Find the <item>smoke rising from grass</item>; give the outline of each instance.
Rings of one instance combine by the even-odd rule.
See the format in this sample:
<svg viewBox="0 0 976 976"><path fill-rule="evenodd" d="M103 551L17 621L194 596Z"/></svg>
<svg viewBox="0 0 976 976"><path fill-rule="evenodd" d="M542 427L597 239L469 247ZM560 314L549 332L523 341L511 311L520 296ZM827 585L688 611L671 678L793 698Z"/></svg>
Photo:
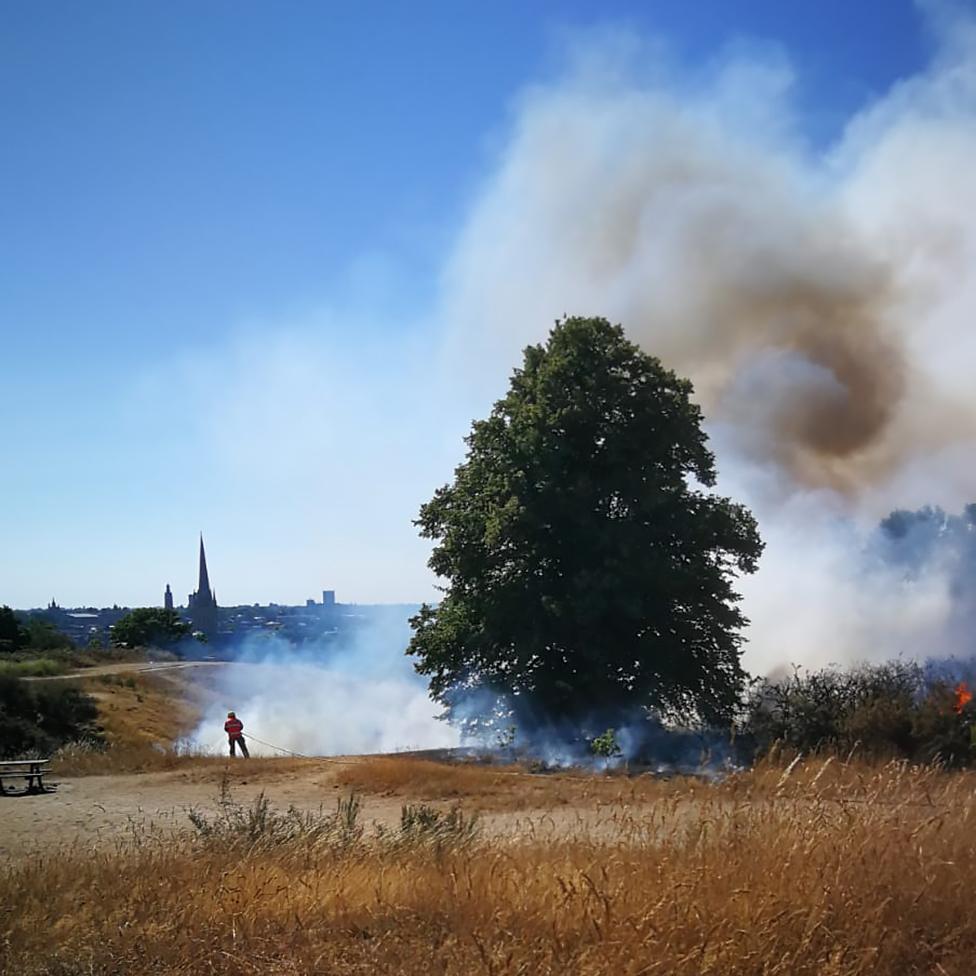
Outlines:
<svg viewBox="0 0 976 976"><path fill-rule="evenodd" d="M426 683L415 674L403 651L407 638L406 615L391 610L379 613L362 629L339 646L326 643L298 648L281 638L262 638L246 642L236 649L235 663L220 670L212 707L190 739L191 746L208 751L226 751L227 741L222 730L227 711L234 710L245 725L244 733L251 755L282 755L281 749L304 755L356 754L454 746L458 740L455 731L435 717L441 709L428 698Z"/></svg>

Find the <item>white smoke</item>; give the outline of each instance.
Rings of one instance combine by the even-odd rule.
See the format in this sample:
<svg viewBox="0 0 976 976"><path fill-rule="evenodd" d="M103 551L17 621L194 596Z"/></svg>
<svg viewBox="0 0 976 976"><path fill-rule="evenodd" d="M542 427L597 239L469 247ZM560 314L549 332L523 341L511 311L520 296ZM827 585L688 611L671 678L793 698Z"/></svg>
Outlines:
<svg viewBox="0 0 976 976"><path fill-rule="evenodd" d="M653 68L657 52L631 38L595 41L559 81L529 90L521 100L496 170L483 188L444 276L450 360L469 385L504 371L563 314L603 315L623 324L632 339L695 382L717 453L721 489L752 506L768 546L758 574L741 585L751 626L746 665L760 671L791 661L814 664L915 654L972 652L972 648L939 647L950 602L947 581L935 574L909 586L895 573L864 556L866 536L889 509L933 503L955 510L976 498L974 370L976 338L969 321L976 302L976 180L976 31L968 19L945 20L940 52L926 72L904 81L852 118L837 144L819 152L804 145L790 98L792 74L782 58L729 58L706 84L690 84Z"/></svg>
<svg viewBox="0 0 976 976"><path fill-rule="evenodd" d="M750 625L744 665L758 674L788 665L972 652L947 636L952 599L948 578L934 567L911 582L870 555L867 541L881 517L894 508L938 504L953 512L976 499L976 401L972 393L976 338L969 316L976 305L976 180L976 33L968 20L943 21L941 48L927 71L902 82L853 117L834 145L819 150L804 142L802 119L792 104L793 74L783 54L732 55L706 77L683 77L660 57L660 48L625 33L581 40L563 77L529 89L517 100L509 132L445 263L438 310L423 331L422 355L389 354L381 385L370 357L339 355L314 328L300 332L302 351L285 350L286 371L243 364L235 393L192 415L219 417L223 443L240 452L235 484L263 486L277 469L251 448L268 403L285 404L284 415L258 431L288 462L274 482L278 511L296 510L309 549L343 554L335 569L369 588L380 566L386 592L433 594L411 518L461 457L461 434L472 417L484 416L528 342L539 342L562 314L607 316L667 366L692 378L707 418L723 491L754 509L767 547L758 573L740 584ZM294 752L331 754L453 744L403 651L405 636L366 643L357 656L296 663L290 647L229 671L214 712L196 734L200 745L217 744L225 710L235 708L252 734ZM343 430L338 414L370 422L367 449L329 441ZM270 532L263 565L281 542ZM269 508L263 495L252 506L262 514ZM320 511L348 514L319 520Z"/></svg>
<svg viewBox="0 0 976 976"><path fill-rule="evenodd" d="M459 740L455 731L436 717L442 710L429 699L425 683L414 672L404 653L407 618L390 611L375 617L340 648L326 642L299 649L285 639L264 637L243 642L236 650L236 661L219 669L211 707L189 740L190 746L201 751L227 751L227 740L222 730L227 711L234 710L245 726L244 733L251 755L332 755L372 753L455 746Z"/></svg>

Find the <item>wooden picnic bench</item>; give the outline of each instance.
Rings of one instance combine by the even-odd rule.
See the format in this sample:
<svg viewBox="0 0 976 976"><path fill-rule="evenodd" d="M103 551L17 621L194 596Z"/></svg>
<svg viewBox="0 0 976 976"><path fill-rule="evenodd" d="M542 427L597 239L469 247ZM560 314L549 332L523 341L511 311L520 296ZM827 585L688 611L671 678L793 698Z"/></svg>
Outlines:
<svg viewBox="0 0 976 976"><path fill-rule="evenodd" d="M47 766L50 760L46 759L27 759L19 760L0 761L0 795L7 795L7 791L3 780L22 779L26 781L25 790L29 793L41 793L45 792L43 777L48 770Z"/></svg>

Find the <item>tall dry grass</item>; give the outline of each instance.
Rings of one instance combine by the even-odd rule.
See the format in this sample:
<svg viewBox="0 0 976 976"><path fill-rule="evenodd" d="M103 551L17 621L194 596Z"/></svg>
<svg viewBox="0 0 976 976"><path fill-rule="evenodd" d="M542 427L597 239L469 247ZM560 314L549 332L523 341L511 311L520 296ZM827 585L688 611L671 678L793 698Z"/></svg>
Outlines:
<svg viewBox="0 0 976 976"><path fill-rule="evenodd" d="M645 806L623 805L595 828L581 820L573 832L556 836L528 829L509 839L469 838L463 844L396 843L351 825L349 811L336 810L336 831L314 817L305 828L284 814L276 833L240 826L181 835L135 834L111 852L64 853L2 869L0 962L5 973L110 974L410 974L641 974L830 976L972 973L976 951L974 803L973 778L896 764L874 769L820 761L757 771L712 789L673 788Z"/></svg>

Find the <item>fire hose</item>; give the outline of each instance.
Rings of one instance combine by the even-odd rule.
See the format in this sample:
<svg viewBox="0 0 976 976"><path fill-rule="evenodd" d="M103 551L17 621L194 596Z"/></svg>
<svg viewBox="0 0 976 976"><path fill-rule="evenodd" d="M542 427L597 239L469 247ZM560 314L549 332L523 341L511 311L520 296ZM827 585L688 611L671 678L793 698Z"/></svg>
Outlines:
<svg viewBox="0 0 976 976"><path fill-rule="evenodd" d="M259 738L251 733L249 733L244 737L245 741L250 740L261 744L280 752L296 758L311 759L338 764L346 764L353 765L358 764L358 760L345 760L331 757L317 756L314 757L299 753L276 745Z"/></svg>

